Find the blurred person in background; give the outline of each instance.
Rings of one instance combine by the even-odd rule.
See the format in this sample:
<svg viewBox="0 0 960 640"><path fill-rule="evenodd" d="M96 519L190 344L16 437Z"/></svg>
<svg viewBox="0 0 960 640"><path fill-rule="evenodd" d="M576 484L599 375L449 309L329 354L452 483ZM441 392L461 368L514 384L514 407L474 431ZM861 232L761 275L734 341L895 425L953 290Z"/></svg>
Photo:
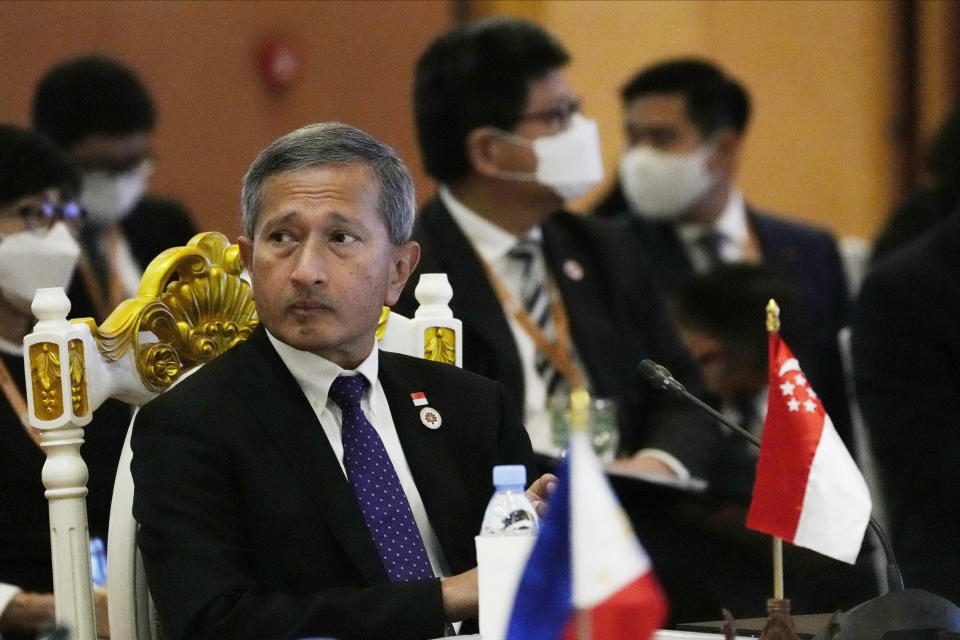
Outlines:
<svg viewBox="0 0 960 640"><path fill-rule="evenodd" d="M441 184L437 198L425 205L418 217L413 237L423 246L418 273L446 272L454 292L450 305L455 316L463 321L464 368L504 383L524 409L524 422L536 451L549 457L563 450L551 432L550 408L565 402L572 388L585 383L596 396L617 399L622 469L700 478L709 473L719 432L710 419L682 402L647 385L637 371L638 362L648 357L664 364L696 391L700 383L696 366L680 341L650 269L642 260L639 249L621 225L564 212L565 202L583 195L603 178L597 124L580 113L580 101L563 73L570 55L553 36L532 22L499 16L455 28L431 43L416 65L414 101L418 137L427 172ZM413 287L406 287L396 309L410 315L416 308Z"/></svg>
<svg viewBox="0 0 960 640"><path fill-rule="evenodd" d="M916 189L900 203L890 216L884 228L878 235L874 243L871 262L875 263L899 247L917 238L952 215L960 206L960 107L956 107L940 127L927 154L926 162L928 175L926 184Z"/></svg>
<svg viewBox="0 0 960 640"><path fill-rule="evenodd" d="M101 321L125 298L135 294L144 267L164 249L185 244L197 232L187 211L176 201L145 195L153 168L153 137L156 121L155 107L149 93L134 72L118 62L102 56L86 56L64 62L49 70L39 82L34 95L32 109L33 127L54 141L80 170L81 179L77 202L85 212L86 218L80 241L85 253L79 265L83 282L93 304L93 309L75 309L78 315L92 315Z"/></svg>
<svg viewBox="0 0 960 640"><path fill-rule="evenodd" d="M759 266L751 264L728 264L704 274L699 274L671 294L670 303L681 337L700 367L714 402L725 416L759 438L762 433L767 404L768 374L766 307L770 299L777 300L782 316L792 319L784 331L784 337L791 346L795 343L795 335L806 331L805 311L797 302L796 292ZM723 427L726 435L720 449L724 473L718 474L711 487L712 491L745 504L749 502L756 472L757 449L740 436Z"/></svg>
<svg viewBox="0 0 960 640"><path fill-rule="evenodd" d="M77 238L83 226L83 213L75 199L80 176L64 155L48 140L39 134L12 125L0 124L0 356L0 385L4 394L0 409L0 613L0 633L7 640L36 637L37 631L53 624L54 610L48 508L40 473L45 460L36 432L27 422L22 341L34 322L30 307L36 288L69 286L81 251ZM130 413L126 406L114 401L105 404L85 431L84 457L89 470L87 502L90 534L105 539L114 478ZM99 631L107 631L105 591L96 592Z"/></svg>
<svg viewBox="0 0 960 640"><path fill-rule="evenodd" d="M837 335L847 321L849 306L847 284L835 238L828 231L765 213L747 204L735 181L751 110L750 97L741 83L707 60L682 58L658 63L638 71L621 89L628 148L621 159L620 179L606 199L597 208L596 214L626 220L648 255L666 292L676 291L695 277L730 263L760 264L771 276L797 291L809 316L808 335L798 336L790 343L845 442L852 446L851 424ZM784 314L783 328L790 329L798 321Z"/></svg>
<svg viewBox="0 0 960 640"><path fill-rule="evenodd" d="M892 541L906 584L913 588L925 589L955 602L960 602L960 469L960 368L960 212L955 212L922 235L886 255L873 266L858 295L853 321L852 349L856 391L883 487Z"/></svg>

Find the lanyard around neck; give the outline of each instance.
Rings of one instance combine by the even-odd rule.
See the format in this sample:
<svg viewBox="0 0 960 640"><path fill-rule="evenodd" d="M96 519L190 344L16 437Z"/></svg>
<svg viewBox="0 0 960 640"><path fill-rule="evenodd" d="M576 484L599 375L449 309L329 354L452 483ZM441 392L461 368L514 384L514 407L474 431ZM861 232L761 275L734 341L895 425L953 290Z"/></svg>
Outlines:
<svg viewBox="0 0 960 640"><path fill-rule="evenodd" d="M545 279L548 296L550 314L553 322L555 337L551 340L529 314L523 306L496 275L484 259L480 258L490 283L502 307L513 316L523 330L532 340L536 348L567 380L572 388L583 387L585 383L585 376L581 368L575 361L572 355L568 316L554 281L547 275Z"/></svg>
<svg viewBox="0 0 960 640"><path fill-rule="evenodd" d="M107 290L105 291L87 255L82 253L79 265L79 270L86 290L91 299L98 317L97 320L102 322L126 298L120 272L120 257L121 245L120 229L118 225L114 224L107 229Z"/></svg>
<svg viewBox="0 0 960 640"><path fill-rule="evenodd" d="M26 399L14 381L4 361L0 358L0 386L10 406L17 415L23 427L33 442L39 447L41 446L38 432L29 424L28 409Z"/></svg>

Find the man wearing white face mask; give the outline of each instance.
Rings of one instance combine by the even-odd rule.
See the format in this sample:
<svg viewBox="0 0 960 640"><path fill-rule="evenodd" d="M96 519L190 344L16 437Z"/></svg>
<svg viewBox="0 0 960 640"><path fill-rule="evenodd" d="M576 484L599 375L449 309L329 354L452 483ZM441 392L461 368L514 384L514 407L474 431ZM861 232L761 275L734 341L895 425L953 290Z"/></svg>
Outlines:
<svg viewBox="0 0 960 640"><path fill-rule="evenodd" d="M0 496L0 634L7 640L36 637L36 632L52 623L54 610L47 506L40 474L45 458L34 432L27 422L22 341L34 322L30 307L36 288L69 285L81 250L75 238L81 226L81 209L71 198L79 181L75 170L50 141L35 133L0 123L0 391ZM130 411L118 402L109 402L85 432L84 457L90 473L87 498L91 536L105 537L114 477ZM98 617L106 631L106 593L97 593Z"/></svg>
<svg viewBox="0 0 960 640"><path fill-rule="evenodd" d="M456 28L433 42L417 63L414 101L419 140L427 171L440 183L438 197L421 210L413 236L423 246L419 272L445 272L452 282L452 312L464 322L464 367L503 382L523 406L526 426L536 451L549 456L560 452L551 432L548 408L554 399L564 400L572 387L585 384L594 395L617 398L619 414L621 467L680 476L706 474L712 463L712 446L719 434L713 424L674 399L645 385L635 369L642 358L655 358L696 387L700 384L694 363L683 348L637 248L620 227L563 212L565 201L582 196L603 178L597 124L580 114L580 102L562 72L570 57L560 44L539 26L520 19L492 18ZM417 307L410 286L396 307L407 314Z"/></svg>
<svg viewBox="0 0 960 640"><path fill-rule="evenodd" d="M68 61L50 70L40 82L35 93L32 112L34 126L61 147L81 171L81 185L78 200L87 217L81 240L84 254L78 267L94 308L75 309L83 315L94 315L101 320L121 301L135 293L143 267L164 249L186 243L196 231L185 209L174 201L144 195L153 170L152 139L156 116L151 97L134 73L115 61L97 56L87 56Z"/></svg>
<svg viewBox="0 0 960 640"><path fill-rule="evenodd" d="M850 419L836 333L847 323L849 303L846 281L836 242L828 231L761 212L746 203L735 182L743 139L750 114L750 98L743 86L709 61L678 58L641 69L621 90L628 147L621 160L619 184L597 209L598 214L625 219L648 254L667 294L686 286L698 274L710 273L723 264L746 263L761 265L770 275L797 291L811 321L798 331L798 322L785 319L784 332L797 355L840 432L850 447Z"/></svg>

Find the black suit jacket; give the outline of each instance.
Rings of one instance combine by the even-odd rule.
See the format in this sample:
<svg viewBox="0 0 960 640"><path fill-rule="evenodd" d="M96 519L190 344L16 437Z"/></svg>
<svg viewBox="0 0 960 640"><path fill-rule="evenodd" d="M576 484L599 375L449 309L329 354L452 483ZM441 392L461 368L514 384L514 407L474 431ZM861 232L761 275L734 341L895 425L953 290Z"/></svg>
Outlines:
<svg viewBox="0 0 960 640"><path fill-rule="evenodd" d="M960 246L960 212L924 235L888 255L878 263L862 285L854 315L852 344L857 395L871 439L885 495L893 542L907 585L931 591L960 603L960 464Z"/></svg>
<svg viewBox="0 0 960 640"><path fill-rule="evenodd" d="M443 608L439 581L391 585L346 478L312 409L296 382L260 328L251 337L140 410L133 434L134 514L141 526L138 536L150 587L165 631L173 638L251 639L327 636L343 639L433 638L443 634ZM453 367L381 351L379 375L409 466L452 573L460 573L476 566L474 541L492 490L491 469L496 464L525 463L533 476L531 444L501 385ZM434 431L423 426L409 394L422 391L442 417L442 426Z"/></svg>
<svg viewBox="0 0 960 640"><path fill-rule="evenodd" d="M711 421L696 410L644 383L636 368L642 358L652 358L667 367L695 392L703 390L696 366L681 343L654 282L652 271L620 225L559 212L542 224L545 260L557 283L569 316L572 341L597 394L618 399L622 450L630 454L644 447L660 448L674 455L695 475L706 476L710 470L719 433ZM473 247L440 201L436 199L420 212L413 237L422 245L421 262L409 282L416 283L420 273L446 272L454 292L450 307L463 324L464 368L502 382L520 403L524 396L524 383L519 355L505 315ZM409 316L417 307L411 285L404 292L396 309ZM573 263L582 268L582 279L575 279L568 274Z"/></svg>
<svg viewBox="0 0 960 640"><path fill-rule="evenodd" d="M804 308L782 316L783 324L782 334L796 355L844 441L851 447L852 439L847 393L837 335L848 322L850 303L842 262L833 236L825 230L764 213L748 207L747 211L748 223L758 242L763 266L770 274L795 290ZM696 275L674 225L667 222L652 222L641 220L624 209L620 215L627 223L654 265L659 283L668 295L691 281Z"/></svg>

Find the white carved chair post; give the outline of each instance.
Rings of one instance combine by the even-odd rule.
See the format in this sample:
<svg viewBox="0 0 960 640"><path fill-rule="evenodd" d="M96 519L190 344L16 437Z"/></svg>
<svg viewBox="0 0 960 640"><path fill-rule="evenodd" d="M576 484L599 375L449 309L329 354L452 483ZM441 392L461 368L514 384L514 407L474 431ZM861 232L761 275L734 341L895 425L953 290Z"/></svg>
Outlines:
<svg viewBox="0 0 960 640"><path fill-rule="evenodd" d="M378 333L381 348L431 360L462 366L462 321L454 317L449 305L453 292L445 273L423 273L414 292L419 306L412 319L391 312L385 307Z"/></svg>
<svg viewBox="0 0 960 640"><path fill-rule="evenodd" d="M121 303L99 327L91 318L67 321L70 304L62 289L39 290L32 307L39 321L23 343L31 424L40 430L41 445L47 456L42 475L49 503L56 617L58 623L70 629L75 640L95 640L96 632L85 499L87 468L78 450L83 442L83 426L89 423L93 412L108 398L113 397L138 406L170 387L184 372L211 359L248 336L258 321L247 283L239 278L242 268L239 252L221 233L199 233L186 246L169 249L153 260L146 270L136 296ZM115 590L107 578L112 600ZM125 515L132 521L129 503Z"/></svg>
<svg viewBox="0 0 960 640"><path fill-rule="evenodd" d="M47 457L41 474L49 505L55 603L57 621L71 629L78 640L95 639L96 631L85 499L88 471L79 451L84 435L84 426L91 421L91 412L85 372L83 330L74 326L66 319L70 303L62 288L38 289L32 308L39 320L31 334L24 339L24 361L28 386L28 410L31 425L39 430L41 445Z"/></svg>

